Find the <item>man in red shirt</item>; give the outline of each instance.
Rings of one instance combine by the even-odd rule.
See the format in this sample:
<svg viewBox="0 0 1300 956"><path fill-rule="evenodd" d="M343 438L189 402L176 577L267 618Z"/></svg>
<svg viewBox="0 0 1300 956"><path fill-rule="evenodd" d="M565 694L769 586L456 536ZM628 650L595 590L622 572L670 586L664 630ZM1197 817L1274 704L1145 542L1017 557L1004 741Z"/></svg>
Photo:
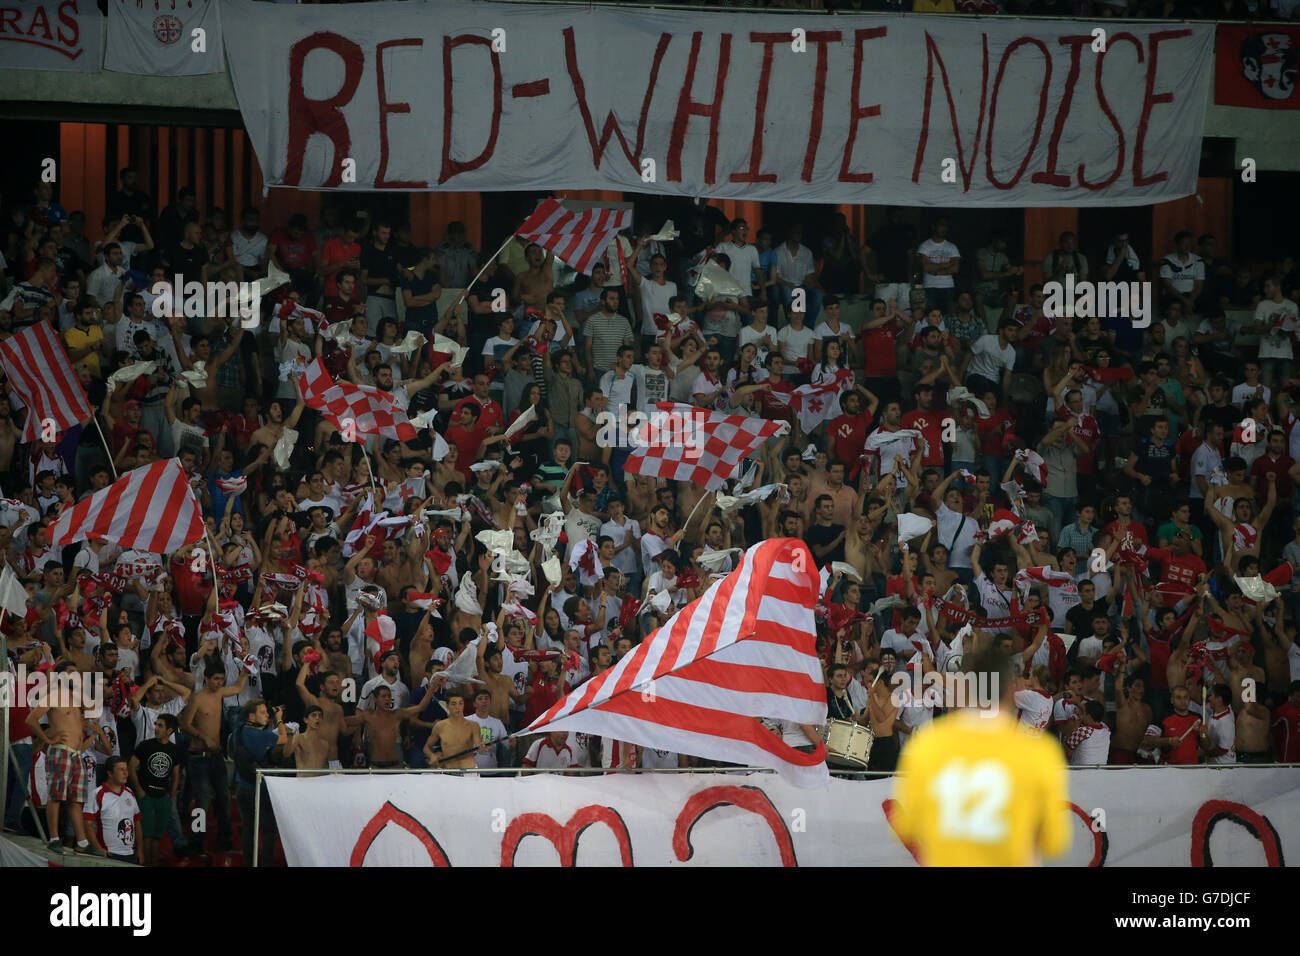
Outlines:
<svg viewBox="0 0 1300 956"><path fill-rule="evenodd" d="M895 342L910 320L895 304L889 304L877 298L872 304L872 316L863 323L859 332L864 356L864 372L867 386L878 395L887 400L900 398L898 382L898 369Z"/></svg>
<svg viewBox="0 0 1300 956"><path fill-rule="evenodd" d="M779 350L774 350L768 354L764 364L768 375L763 381L770 386L770 390L759 393L763 417L772 420L792 421L792 412L789 405L796 386L792 382L784 378L784 358Z"/></svg>
<svg viewBox="0 0 1300 956"><path fill-rule="evenodd" d="M841 462L848 469L852 469L863 451L878 403L876 396L859 383L856 389L841 396L840 401L842 414L831 422L827 430L829 459ZM866 409L861 408L864 395L867 403Z"/></svg>
<svg viewBox="0 0 1300 956"><path fill-rule="evenodd" d="M1201 575L1206 573L1206 564L1190 550L1191 536L1185 531L1180 530L1176 534L1168 549L1149 548L1146 554L1147 559L1161 563L1164 571L1160 586L1165 606L1174 606L1184 596L1192 593Z"/></svg>
<svg viewBox="0 0 1300 956"><path fill-rule="evenodd" d="M490 381L485 374L474 375L472 383L472 394L467 396L455 405L452 411L452 421L458 420L462 408L472 405L478 408L478 427L490 435L500 430L504 420L504 413L500 404L490 397Z"/></svg>
<svg viewBox="0 0 1300 956"><path fill-rule="evenodd" d="M1287 441L1285 433L1280 429L1273 429L1268 435L1265 453L1254 461L1250 473L1255 485L1258 500L1263 501L1268 499L1268 487L1267 474L1274 473L1277 498L1279 503L1290 503L1293 491L1293 484L1289 474L1296 462L1286 453ZM1279 508L1274 513L1281 516L1284 524L1288 508Z"/></svg>
<svg viewBox="0 0 1300 956"><path fill-rule="evenodd" d="M1076 456L1077 469L1080 476L1093 478L1095 470L1095 458L1093 450L1100 435L1100 428L1095 418L1084 411L1083 397L1081 390L1073 388L1066 392L1064 405L1057 410L1057 420L1074 419L1074 424L1071 431L1081 439L1089 449L1087 454L1080 454Z"/></svg>
<svg viewBox="0 0 1300 956"><path fill-rule="evenodd" d="M1003 443L1006 432L1014 430L1014 420L1006 410L997 407L997 398L994 392L987 391L978 398L988 407L989 417L976 419L976 430L980 443L980 454L985 460L982 465L991 474L1001 475L1006 457L1003 448ZM988 459L998 459L993 462Z"/></svg>
<svg viewBox="0 0 1300 956"><path fill-rule="evenodd" d="M1146 740L1147 746L1171 747L1165 757L1165 763L1172 765L1195 765L1198 761L1200 732L1204 730L1204 722L1189 711L1190 694L1186 686L1180 685L1172 689L1171 700L1175 712L1163 720L1162 725L1163 736Z"/></svg>
<svg viewBox="0 0 1300 956"><path fill-rule="evenodd" d="M345 269L359 271L361 249L358 239L364 228L359 220L352 220L345 226L343 236L327 240L320 254L320 271L325 281L325 296L334 296L338 294L337 281L337 273Z"/></svg>
<svg viewBox="0 0 1300 956"><path fill-rule="evenodd" d="M921 431L927 446L923 449L921 464L925 467L935 467L942 468L944 464L944 447L942 442L943 422L946 412L934 410L934 388L932 384L920 383L913 388L918 408L905 414L901 420L902 428Z"/></svg>
<svg viewBox="0 0 1300 956"><path fill-rule="evenodd" d="M1108 524L1105 529L1113 538L1122 543L1126 536L1131 535L1135 545L1149 546L1148 532L1143 524L1132 519L1133 506L1131 496L1127 494L1121 494L1116 497L1115 502L1116 519Z"/></svg>
<svg viewBox="0 0 1300 956"><path fill-rule="evenodd" d="M273 261L292 278L299 291L307 298L315 298L311 293L315 288L315 277L318 270L318 246L314 234L309 230L306 215L296 214L289 219L288 228L273 233L268 248L268 253Z"/></svg>
<svg viewBox="0 0 1300 956"><path fill-rule="evenodd" d="M1275 760L1280 763L1300 763L1300 680L1290 682L1287 702L1274 709L1270 730L1272 734Z"/></svg>
<svg viewBox="0 0 1300 956"><path fill-rule="evenodd" d="M479 453L487 434L480 422L481 408L473 402L466 404L462 403L453 413L456 423L446 429L444 437L447 442L457 447L458 454L455 466L469 484L471 473L471 467L478 459Z"/></svg>

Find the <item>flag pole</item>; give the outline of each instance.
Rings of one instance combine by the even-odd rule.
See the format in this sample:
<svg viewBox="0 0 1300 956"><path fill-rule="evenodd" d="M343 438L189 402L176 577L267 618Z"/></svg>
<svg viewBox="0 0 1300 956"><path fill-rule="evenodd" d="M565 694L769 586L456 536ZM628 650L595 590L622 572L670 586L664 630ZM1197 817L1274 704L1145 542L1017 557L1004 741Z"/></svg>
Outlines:
<svg viewBox="0 0 1300 956"><path fill-rule="evenodd" d="M93 415L93 419L108 457L108 464L115 482L118 478L112 452L97 415Z"/></svg>
<svg viewBox="0 0 1300 956"><path fill-rule="evenodd" d="M467 296L470 288L478 281L487 270L490 265L497 260L506 247L516 236L512 232L501 245L491 258L489 258L470 282L453 305L451 311L455 310Z"/></svg>
<svg viewBox="0 0 1300 956"><path fill-rule="evenodd" d="M377 486L377 481L371 465L363 442L360 446L362 456L367 468L371 483L372 493L376 502L375 507L377 511L382 509L383 503L379 496Z"/></svg>
<svg viewBox="0 0 1300 956"><path fill-rule="evenodd" d="M0 605L0 664L4 669L3 679L9 684L4 700L0 700L0 746L2 750L0 762L0 822L4 821L7 808L8 777L10 758L9 725L11 708L16 704L15 696L18 692L17 684L9 674L7 636L3 629L6 613L6 609Z"/></svg>

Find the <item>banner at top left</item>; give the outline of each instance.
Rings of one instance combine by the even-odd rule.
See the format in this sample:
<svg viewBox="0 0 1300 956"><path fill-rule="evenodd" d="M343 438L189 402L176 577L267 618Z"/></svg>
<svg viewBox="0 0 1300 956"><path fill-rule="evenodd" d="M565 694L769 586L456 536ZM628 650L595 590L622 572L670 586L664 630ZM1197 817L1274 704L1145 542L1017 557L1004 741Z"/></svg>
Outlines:
<svg viewBox="0 0 1300 956"><path fill-rule="evenodd" d="M27 0L0 9L0 68L78 72L98 72L101 67L103 51L104 19L93 0Z"/></svg>

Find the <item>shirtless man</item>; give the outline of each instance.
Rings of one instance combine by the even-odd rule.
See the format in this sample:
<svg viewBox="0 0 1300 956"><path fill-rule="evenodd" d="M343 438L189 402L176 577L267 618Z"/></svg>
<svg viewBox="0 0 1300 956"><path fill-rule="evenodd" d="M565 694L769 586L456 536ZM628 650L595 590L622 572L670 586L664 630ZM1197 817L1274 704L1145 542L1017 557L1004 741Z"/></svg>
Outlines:
<svg viewBox="0 0 1300 956"><path fill-rule="evenodd" d="M281 436L285 427L294 428L305 408L305 403L301 398L286 419L283 408L289 403L284 399L274 399L268 406L267 423L256 429L250 438L250 447L254 445L273 448Z"/></svg>
<svg viewBox="0 0 1300 956"><path fill-rule="evenodd" d="M1238 763L1269 763L1272 759L1269 732L1271 713L1268 707L1257 701L1245 701L1237 711L1235 719L1235 739L1234 746Z"/></svg>
<svg viewBox="0 0 1300 956"><path fill-rule="evenodd" d="M868 763L868 771L882 773L892 773L896 767L900 748L894 728L898 715L898 708L892 703L889 677L897 661L893 652L882 652L878 663L867 660L863 670L863 679L870 678L867 711L870 727L875 737Z"/></svg>
<svg viewBox="0 0 1300 956"><path fill-rule="evenodd" d="M291 736L285 748L285 755L293 754L297 769L322 769L326 767L329 745L321 731L323 711L319 705L313 705L306 708L304 719L306 729L302 732ZM310 777L323 775L303 773L298 777Z"/></svg>
<svg viewBox="0 0 1300 956"><path fill-rule="evenodd" d="M331 625L326 628L318 650L322 655L324 668L340 675L351 675L352 663L351 659L343 649L343 632L339 627Z"/></svg>
<svg viewBox="0 0 1300 956"><path fill-rule="evenodd" d="M44 699L30 711L26 723L36 740L47 748L47 778L49 793L46 809L50 852L63 853L59 825L61 805L66 802L76 837L76 852L93 855L88 836L82 807L91 797L95 781L94 771L83 762L82 753L92 742L84 716L87 700L75 701L67 683L59 683L59 693ZM76 665L69 660L57 664L52 674L59 675L77 671ZM40 726L42 717L48 718L48 730ZM88 725L98 728L98 722Z"/></svg>
<svg viewBox="0 0 1300 956"><path fill-rule="evenodd" d="M337 672L327 670L320 673L320 697L313 694L305 687L309 668L304 667L299 670L297 685L300 698L307 707L319 707L322 712L319 733L327 744L326 765L331 769L343 769L339 759L338 738L344 727L345 718L339 701L343 688L343 682Z"/></svg>
<svg viewBox="0 0 1300 956"><path fill-rule="evenodd" d="M424 709L424 702L394 710L392 689L382 684L372 691L373 709L359 710L352 716L345 718L345 727L351 731L365 725L370 745L370 767L378 769L401 768L406 765L402 758L401 737L402 722L417 715Z"/></svg>
<svg viewBox="0 0 1300 956"><path fill-rule="evenodd" d="M1230 651L1228 663L1229 684L1232 690L1232 705L1239 718L1244 704L1243 696L1258 699L1265 697L1266 677L1264 670L1253 664L1254 649L1243 637ZM1249 694L1244 693L1247 687L1253 688ZM1262 717L1267 721L1267 711Z"/></svg>
<svg viewBox="0 0 1300 956"><path fill-rule="evenodd" d="M523 302L524 306L541 310L545 309L546 297L554 288L554 279L552 267L553 255L534 243L530 243L525 250L525 257L529 266L516 277L513 293L514 300Z"/></svg>
<svg viewBox="0 0 1300 956"><path fill-rule="evenodd" d="M1121 660L1115 686L1115 694L1117 705L1115 733L1112 739L1109 760L1111 764L1133 764L1137 762L1136 753L1141 748L1148 727L1152 722L1152 709L1144 700L1146 685L1145 677L1135 669L1130 669L1127 661Z"/></svg>
<svg viewBox="0 0 1300 956"><path fill-rule="evenodd" d="M205 812L212 804L218 823L218 850L227 851L232 848L231 833L229 780L220 737L224 698L238 695L247 684L248 672L242 668L236 685L225 687L225 668L220 658L213 654L207 661L202 688L195 691L179 718L181 729L191 736L188 766L190 786L195 798L195 806ZM195 845L202 847L204 832L194 833Z"/></svg>
<svg viewBox="0 0 1300 956"><path fill-rule="evenodd" d="M514 701L521 705L525 703L525 694L518 689L514 681L502 673L502 652L495 644L488 649L486 638L479 640L478 651L478 673L492 695L492 703L491 714L508 726L510 725L510 702Z"/></svg>
<svg viewBox="0 0 1300 956"><path fill-rule="evenodd" d="M476 752L486 752L488 746L482 742L480 726L464 718L465 699L461 694L452 692L445 701L449 716L434 724L424 748L425 757L430 768L455 769L463 770L476 768ZM448 756L460 755L451 760L443 767L433 748L436 744L440 745L439 752Z"/></svg>
<svg viewBox="0 0 1300 956"><path fill-rule="evenodd" d="M92 655L85 651L86 637L84 630L80 627L71 629L62 655L64 659L74 664L76 669L84 674L94 673L98 669ZM25 629L25 623L15 620L15 631L20 626ZM25 637L24 633L17 636L18 641Z"/></svg>

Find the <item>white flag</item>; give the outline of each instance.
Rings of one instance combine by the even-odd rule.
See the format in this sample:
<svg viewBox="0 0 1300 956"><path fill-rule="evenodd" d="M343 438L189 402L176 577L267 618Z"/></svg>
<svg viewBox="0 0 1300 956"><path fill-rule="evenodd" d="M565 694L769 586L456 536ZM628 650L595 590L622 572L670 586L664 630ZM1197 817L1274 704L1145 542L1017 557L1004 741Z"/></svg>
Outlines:
<svg viewBox="0 0 1300 956"><path fill-rule="evenodd" d="M225 72L225 60L218 0L108 0L107 39L104 61L104 70L123 73L181 76Z"/></svg>
<svg viewBox="0 0 1300 956"><path fill-rule="evenodd" d="M6 563L0 574L0 608L12 615L22 617L26 615L28 597L26 591L10 566Z"/></svg>

